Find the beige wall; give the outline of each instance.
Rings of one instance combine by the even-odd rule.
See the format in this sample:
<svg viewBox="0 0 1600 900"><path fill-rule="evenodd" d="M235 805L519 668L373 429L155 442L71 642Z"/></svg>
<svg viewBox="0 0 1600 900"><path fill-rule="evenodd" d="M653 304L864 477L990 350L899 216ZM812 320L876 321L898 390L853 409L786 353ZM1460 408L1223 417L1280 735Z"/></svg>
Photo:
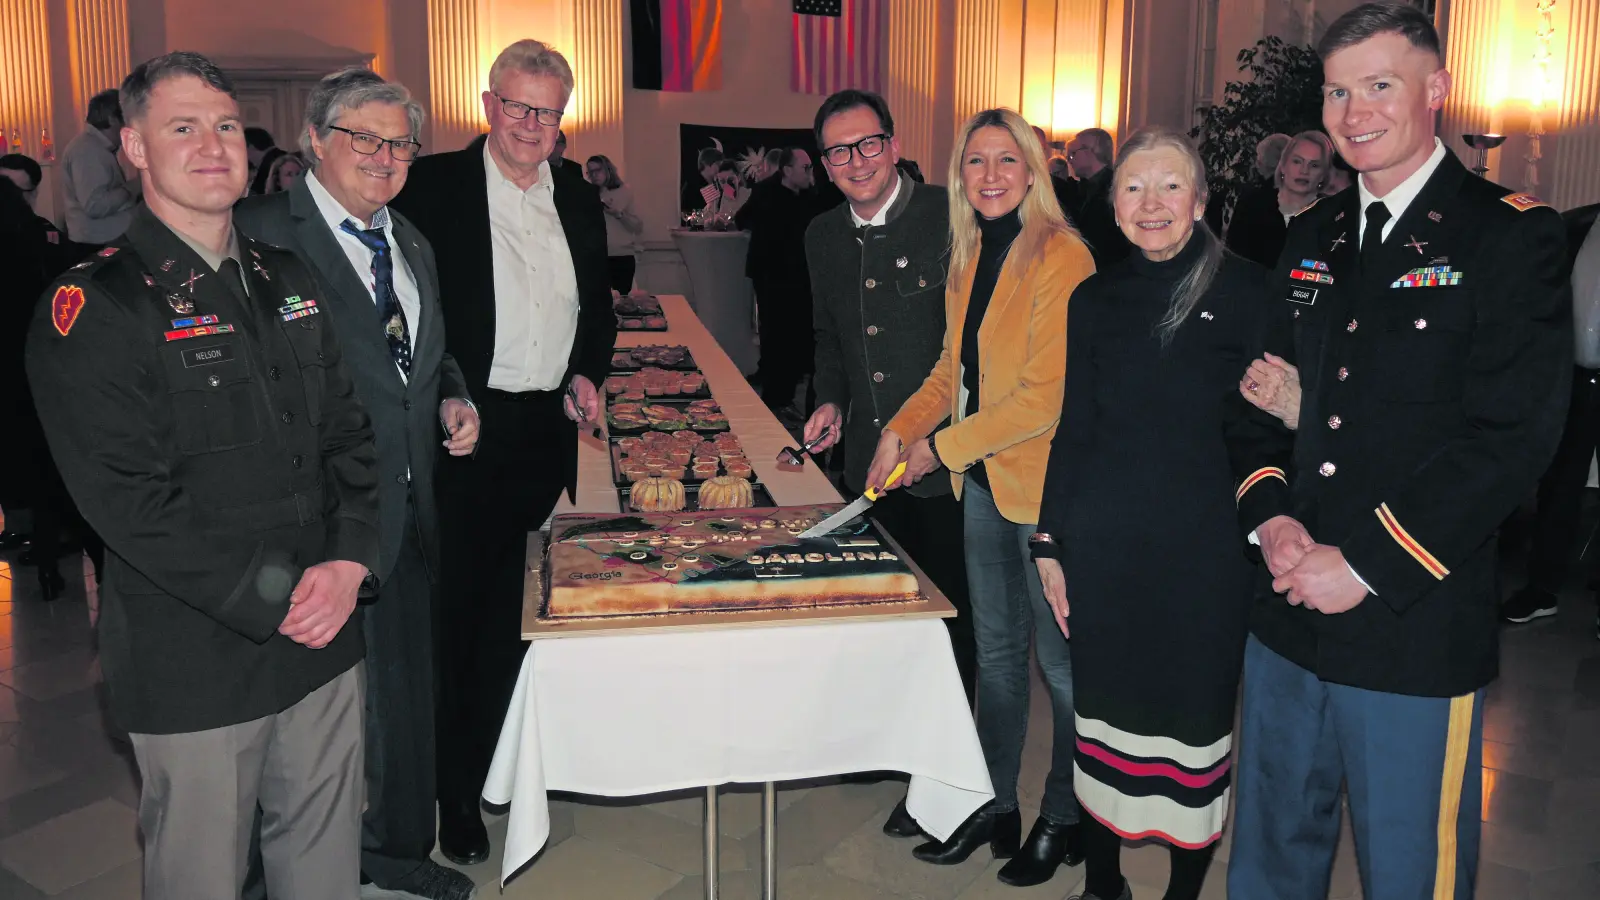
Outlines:
<svg viewBox="0 0 1600 900"><path fill-rule="evenodd" d="M383 57L388 42L389 4L383 0L261 0L257 2L218 2L214 0L165 0L165 37L167 49L186 49L221 57L281 57L292 58L347 55L350 51L377 56L380 72L387 63Z"/></svg>

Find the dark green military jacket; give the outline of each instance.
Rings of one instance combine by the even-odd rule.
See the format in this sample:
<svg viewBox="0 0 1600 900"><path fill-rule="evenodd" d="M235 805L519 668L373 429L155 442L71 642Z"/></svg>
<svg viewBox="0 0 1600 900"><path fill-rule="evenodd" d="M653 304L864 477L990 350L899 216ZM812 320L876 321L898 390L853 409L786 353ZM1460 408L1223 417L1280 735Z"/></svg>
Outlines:
<svg viewBox="0 0 1600 900"><path fill-rule="evenodd" d="M29 333L26 369L53 456L77 505L107 546L99 627L100 653L114 717L135 733L183 733L240 723L282 711L357 663L365 652L358 618L353 618L327 647L312 651L276 633L289 609L288 597L306 567L337 558L376 568L378 555L376 459L368 417L357 401L313 278L294 254L238 235L244 290L229 261L217 272L147 208L141 209L122 238L64 275L43 297Z"/></svg>
<svg viewBox="0 0 1600 900"><path fill-rule="evenodd" d="M901 173L900 188L882 226L856 227L847 202L816 217L806 231L805 246L812 287L816 342L814 387L818 404L835 403L845 412L842 440L847 488L860 493L882 429L931 373L942 352L945 330L944 292L950 248L946 189L918 183ZM952 489L948 478L927 478L906 490L917 496L947 495Z"/></svg>

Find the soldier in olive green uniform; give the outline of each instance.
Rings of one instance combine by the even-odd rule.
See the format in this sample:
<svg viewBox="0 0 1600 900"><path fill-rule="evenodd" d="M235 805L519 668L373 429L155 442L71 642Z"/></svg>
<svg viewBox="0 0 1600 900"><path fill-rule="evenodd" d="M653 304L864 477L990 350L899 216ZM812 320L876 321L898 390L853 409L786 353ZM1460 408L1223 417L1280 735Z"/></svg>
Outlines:
<svg viewBox="0 0 1600 900"><path fill-rule="evenodd" d="M346 627L360 586L378 559L376 459L370 426L318 303L322 291L296 256L234 232L230 212L247 172L237 105L226 77L202 56L177 52L140 65L121 87L130 159L142 170L146 200L123 237L62 277L42 300L29 334L26 365L41 421L69 491L107 548L98 639L114 719L129 732L140 768L145 897L205 900L239 895L251 822L258 804L263 809L262 850L272 897L353 900L357 896L362 777L361 628Z"/></svg>

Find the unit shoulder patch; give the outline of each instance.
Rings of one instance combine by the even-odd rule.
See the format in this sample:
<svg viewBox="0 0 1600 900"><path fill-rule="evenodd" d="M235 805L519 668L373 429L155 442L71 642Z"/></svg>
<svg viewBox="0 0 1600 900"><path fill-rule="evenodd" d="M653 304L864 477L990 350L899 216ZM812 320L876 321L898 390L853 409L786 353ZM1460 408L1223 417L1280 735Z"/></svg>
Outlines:
<svg viewBox="0 0 1600 900"><path fill-rule="evenodd" d="M1549 207L1549 204L1532 194L1524 192L1507 195L1500 199L1520 212L1525 212L1529 210L1541 207Z"/></svg>
<svg viewBox="0 0 1600 900"><path fill-rule="evenodd" d="M59 286L54 293L51 303L52 325L63 338L69 334L85 303L83 287L73 284Z"/></svg>

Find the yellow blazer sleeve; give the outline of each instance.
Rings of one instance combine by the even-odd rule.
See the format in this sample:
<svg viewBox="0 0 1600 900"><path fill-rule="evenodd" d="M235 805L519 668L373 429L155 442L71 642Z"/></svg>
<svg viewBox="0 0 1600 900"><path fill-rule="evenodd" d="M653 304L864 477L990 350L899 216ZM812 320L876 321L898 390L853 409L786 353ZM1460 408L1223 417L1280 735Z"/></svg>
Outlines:
<svg viewBox="0 0 1600 900"><path fill-rule="evenodd" d="M1025 347L1025 359L1014 387L999 399L986 398L978 411L939 433L936 442L940 460L954 472L962 472L986 458L1049 431L1060 419L1065 378L1067 304L1078 284L1095 272L1092 258L1081 240L1069 237L1052 240L1045 248L1045 257L1022 289L1031 293L1032 314L1027 318L1027 334L992 333L988 341L998 347Z"/></svg>
<svg viewBox="0 0 1600 900"><path fill-rule="evenodd" d="M942 422L951 416L955 361L952 354L953 336L959 334L960 325L953 322L953 315L958 294L970 283L970 277L947 279L945 297L947 326L941 354L933 368L917 391L905 401L883 430L892 431L906 444L926 437Z"/></svg>

